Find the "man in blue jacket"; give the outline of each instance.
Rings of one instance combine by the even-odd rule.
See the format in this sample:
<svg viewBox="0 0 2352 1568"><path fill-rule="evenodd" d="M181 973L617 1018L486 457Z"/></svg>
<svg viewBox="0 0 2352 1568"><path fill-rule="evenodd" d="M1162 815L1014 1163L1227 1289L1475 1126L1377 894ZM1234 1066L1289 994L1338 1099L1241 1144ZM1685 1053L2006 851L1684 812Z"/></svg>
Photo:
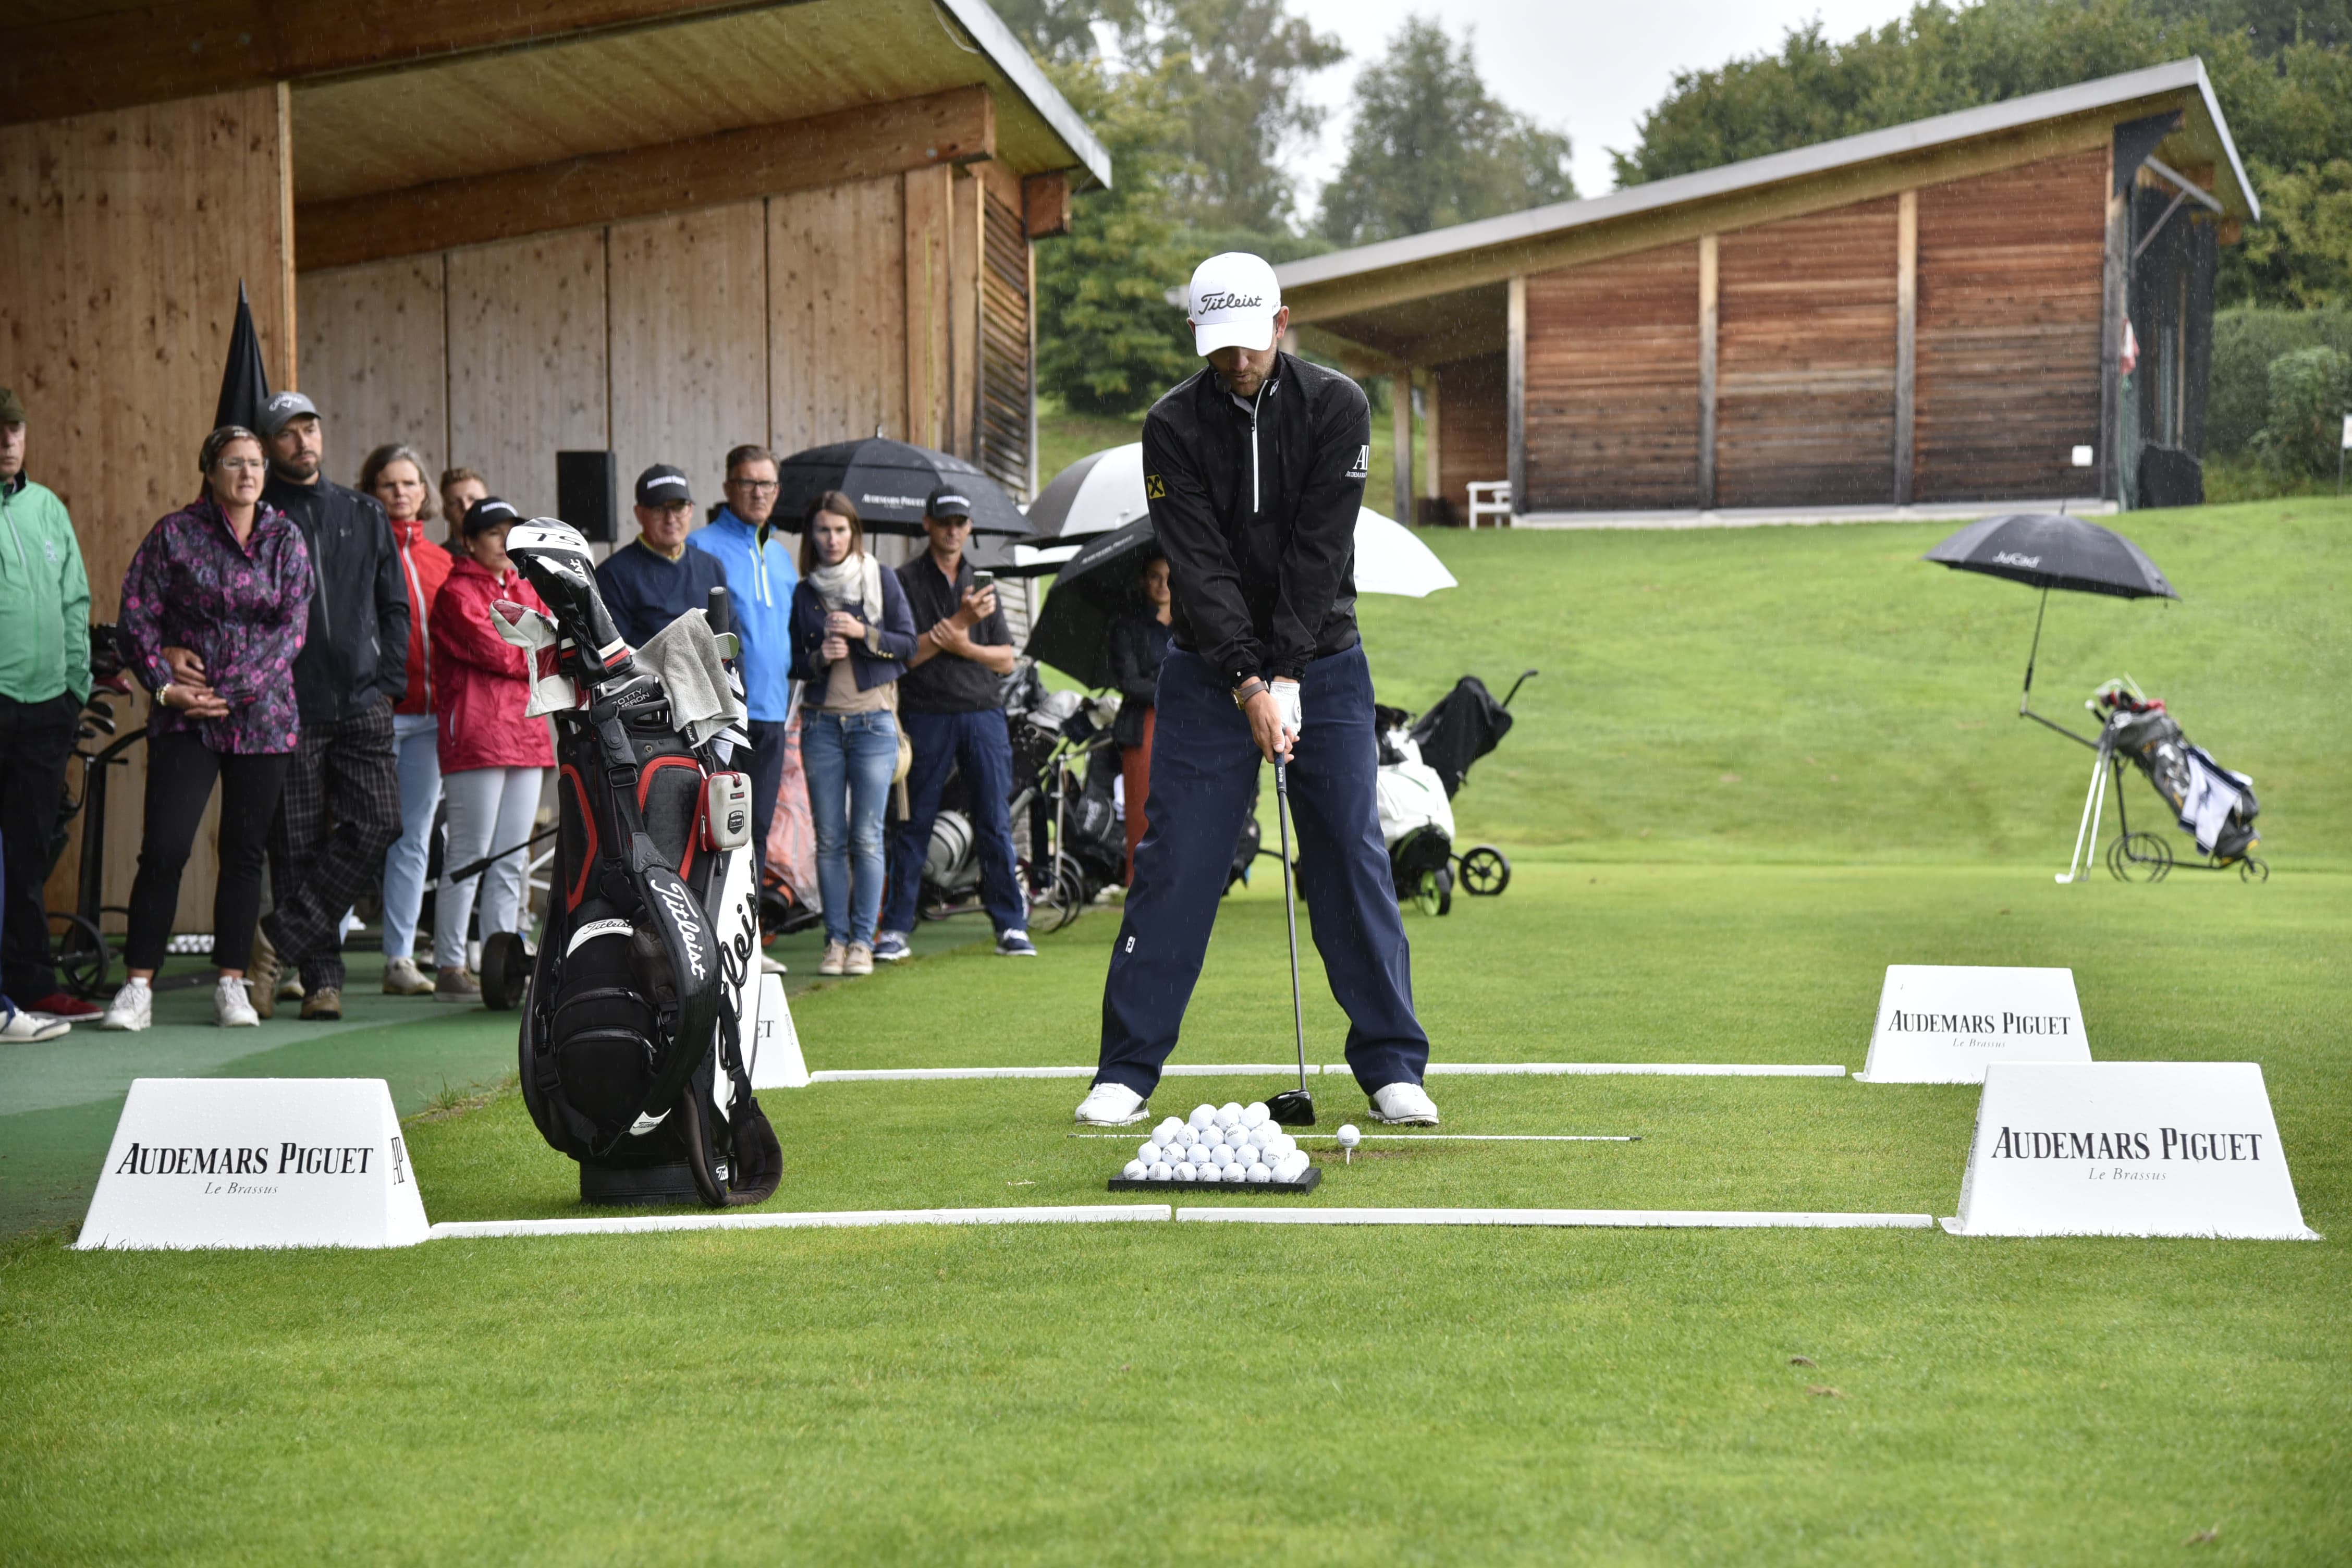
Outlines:
<svg viewBox="0 0 2352 1568"><path fill-rule="evenodd" d="M730 594L734 628L740 639L751 749L750 763L755 828L752 841L764 876L766 834L776 805L783 765L791 683L790 605L798 577L788 544L771 537L779 484L775 456L767 447L743 444L727 453L726 502L707 526L688 536L688 550L707 554L720 564Z"/></svg>

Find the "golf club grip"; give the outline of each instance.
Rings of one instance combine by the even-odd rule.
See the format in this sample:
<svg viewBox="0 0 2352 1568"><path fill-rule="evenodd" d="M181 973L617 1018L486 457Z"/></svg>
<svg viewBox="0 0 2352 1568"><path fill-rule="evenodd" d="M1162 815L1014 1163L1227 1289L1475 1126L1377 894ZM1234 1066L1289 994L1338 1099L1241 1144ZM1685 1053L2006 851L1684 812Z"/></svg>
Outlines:
<svg viewBox="0 0 2352 1568"><path fill-rule="evenodd" d="M1285 910L1294 1007L1294 1026L1299 1068L1299 1087L1301 1094L1307 1093L1303 1018L1303 999L1300 986L1289 833L1287 824L1286 759L1276 763L1278 826L1285 895Z"/></svg>

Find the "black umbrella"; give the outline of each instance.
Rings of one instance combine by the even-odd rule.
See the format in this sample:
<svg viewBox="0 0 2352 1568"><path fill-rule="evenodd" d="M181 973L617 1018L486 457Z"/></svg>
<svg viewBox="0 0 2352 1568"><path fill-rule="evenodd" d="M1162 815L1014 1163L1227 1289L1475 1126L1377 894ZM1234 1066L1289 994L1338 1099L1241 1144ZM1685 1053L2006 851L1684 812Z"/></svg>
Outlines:
<svg viewBox="0 0 2352 1568"><path fill-rule="evenodd" d="M1159 552L1150 520L1147 516L1113 531L1094 536L1062 567L1024 650L1039 661L1052 665L1091 689L1114 683L1108 651L1108 629L1123 615L1140 612L1143 602L1138 580L1144 565Z"/></svg>
<svg viewBox="0 0 2352 1568"><path fill-rule="evenodd" d="M864 527L873 532L920 535L925 500L938 486L950 486L970 499L974 532L1026 535L1031 528L1009 496L971 463L951 455L877 436L871 438L837 443L793 454L780 464L776 520L787 530L798 531L810 507L827 490L841 490L857 506Z"/></svg>
<svg viewBox="0 0 2352 1568"><path fill-rule="evenodd" d="M1976 572L2021 582L2043 590L2021 698L2020 713L2088 744L2095 743L2030 710L2030 694L2048 593L2053 588L2128 598L2180 597L2162 573L2138 546L2122 535L2082 518L2058 512L2000 515L1971 523L1937 544L1922 558L1954 569Z"/></svg>
<svg viewBox="0 0 2352 1568"><path fill-rule="evenodd" d="M240 280L238 303L217 401L215 427L235 424L253 430L258 427L261 411L271 395L244 283Z"/></svg>

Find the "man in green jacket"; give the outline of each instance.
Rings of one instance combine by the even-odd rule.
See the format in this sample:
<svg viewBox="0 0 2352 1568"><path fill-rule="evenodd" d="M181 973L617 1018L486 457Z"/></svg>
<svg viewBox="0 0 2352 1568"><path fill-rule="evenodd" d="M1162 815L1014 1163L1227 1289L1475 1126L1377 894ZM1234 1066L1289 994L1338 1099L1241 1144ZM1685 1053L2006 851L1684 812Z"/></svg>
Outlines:
<svg viewBox="0 0 2352 1568"><path fill-rule="evenodd" d="M26 476L26 412L16 392L0 387L0 853L5 853L5 883L0 883L0 990L35 1012L74 1017L94 1016L100 1009L60 991L51 961L45 888L51 859L50 847L81 709L91 689L89 585L71 519L58 496Z"/></svg>

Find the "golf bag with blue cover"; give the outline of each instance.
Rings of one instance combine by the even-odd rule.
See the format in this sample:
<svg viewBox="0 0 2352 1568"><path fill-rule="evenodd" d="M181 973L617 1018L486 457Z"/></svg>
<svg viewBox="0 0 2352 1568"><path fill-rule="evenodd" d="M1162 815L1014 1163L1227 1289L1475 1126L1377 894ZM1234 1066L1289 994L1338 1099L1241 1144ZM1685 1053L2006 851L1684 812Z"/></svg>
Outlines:
<svg viewBox="0 0 2352 1568"><path fill-rule="evenodd" d="M748 778L726 765L741 732L709 718L712 682L696 677L691 654L740 699L723 592L714 592L709 619L692 613L675 626L690 645L676 693L621 637L598 592L585 538L556 519L538 519L511 530L507 550L552 614L500 635L535 651L534 710L551 712L557 731L559 825L548 914L534 965L519 1045L521 1088L533 1120L551 1147L579 1162L584 1202L748 1204L771 1196L782 1176L779 1142L751 1091L748 1052L757 1009L760 937Z"/></svg>

